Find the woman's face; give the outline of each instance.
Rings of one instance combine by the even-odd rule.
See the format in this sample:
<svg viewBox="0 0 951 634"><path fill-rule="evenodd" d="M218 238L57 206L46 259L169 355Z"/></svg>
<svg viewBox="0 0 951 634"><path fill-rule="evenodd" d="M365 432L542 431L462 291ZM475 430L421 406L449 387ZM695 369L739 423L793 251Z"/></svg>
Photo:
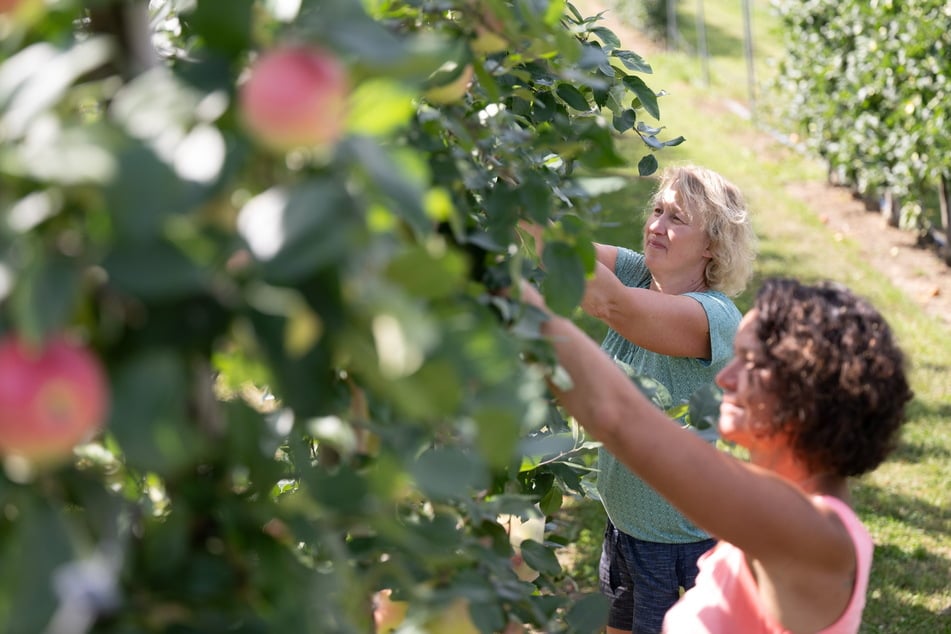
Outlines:
<svg viewBox="0 0 951 634"><path fill-rule="evenodd" d="M702 226L701 219L682 208L680 197L674 189L668 188L659 195L655 206L645 224L644 237L644 253L647 266L655 276L667 272L683 272L698 267L701 273L712 256L709 250L710 240Z"/></svg>
<svg viewBox="0 0 951 634"><path fill-rule="evenodd" d="M742 319L734 340L734 358L717 374L716 383L723 391L723 399L720 406L719 431L723 438L748 448L758 440L763 439L769 429L770 419L772 415L774 398L768 390L770 383L770 371L761 365L763 346L756 333L757 310L753 309Z"/></svg>

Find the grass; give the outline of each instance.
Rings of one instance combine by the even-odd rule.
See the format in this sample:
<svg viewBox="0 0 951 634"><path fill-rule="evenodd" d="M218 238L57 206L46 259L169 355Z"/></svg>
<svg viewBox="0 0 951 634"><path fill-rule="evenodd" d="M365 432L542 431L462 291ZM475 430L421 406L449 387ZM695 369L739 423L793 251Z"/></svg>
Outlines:
<svg viewBox="0 0 951 634"><path fill-rule="evenodd" d="M704 1L710 64L710 83L703 84L698 58L688 52L654 52L646 57L655 70L648 85L668 93L661 101L662 122L671 136L684 135L688 142L657 155L661 163L695 162L719 171L743 189L755 214L754 224L761 243L753 287L737 300L741 310L746 310L763 277L788 274L806 280L833 279L846 284L869 299L887 316L908 355L915 396L898 450L878 470L852 482L855 508L873 535L876 550L862 633L930 634L951 632L951 401L951 334L937 319L928 317L903 290L877 272L848 239L837 241L810 209L786 191L787 183L826 180L826 165L776 140L730 107L730 102L747 102L741 2L722 0ZM582 584L595 589L603 516L598 503L583 500L572 507L583 526L577 533L574 575ZM629 237L632 247L640 243L640 210L650 189L636 185L605 201L607 217L617 223L604 238L616 242ZM775 22L764 3L755 3L754 28L757 79L762 86L782 49ZM693 41L696 3L680 3L678 22L685 40ZM636 160L645 150L634 138L623 150ZM757 112L759 124L780 125L766 112ZM583 12L593 13L584 1L576 3ZM758 108L771 100L757 98Z"/></svg>

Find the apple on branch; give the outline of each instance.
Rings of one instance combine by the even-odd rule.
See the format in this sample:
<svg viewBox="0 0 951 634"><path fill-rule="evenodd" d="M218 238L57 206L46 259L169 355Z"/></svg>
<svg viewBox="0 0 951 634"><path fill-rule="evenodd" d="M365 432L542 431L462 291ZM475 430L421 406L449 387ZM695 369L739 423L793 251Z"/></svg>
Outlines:
<svg viewBox="0 0 951 634"><path fill-rule="evenodd" d="M336 57L327 51L307 46L284 46L265 52L251 65L247 79L239 87L239 103L242 118L249 132L264 145L281 153L297 147L324 147L333 145L342 137L345 129L350 83L347 69Z"/></svg>
<svg viewBox="0 0 951 634"><path fill-rule="evenodd" d="M0 340L0 456L18 455L39 466L59 463L68 459L76 445L91 439L105 422L109 401L108 382L99 361L88 349L61 336L54 337L39 347L30 346L15 334L8 334Z"/></svg>

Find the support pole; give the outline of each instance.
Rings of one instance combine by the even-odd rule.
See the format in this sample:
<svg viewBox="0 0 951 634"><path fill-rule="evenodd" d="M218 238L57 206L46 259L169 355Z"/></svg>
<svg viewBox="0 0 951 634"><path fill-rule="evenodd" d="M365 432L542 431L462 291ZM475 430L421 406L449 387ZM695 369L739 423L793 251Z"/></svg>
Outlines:
<svg viewBox="0 0 951 634"><path fill-rule="evenodd" d="M756 108L756 99L753 46L751 7L751 0L743 0L744 32L744 43L747 71L747 77L749 108L751 119L754 123L757 121Z"/></svg>

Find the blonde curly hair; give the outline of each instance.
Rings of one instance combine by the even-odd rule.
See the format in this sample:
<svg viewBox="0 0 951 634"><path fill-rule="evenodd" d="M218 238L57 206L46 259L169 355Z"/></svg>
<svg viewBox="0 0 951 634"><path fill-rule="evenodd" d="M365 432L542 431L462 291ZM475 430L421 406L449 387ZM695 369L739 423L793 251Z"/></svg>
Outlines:
<svg viewBox="0 0 951 634"><path fill-rule="evenodd" d="M752 276L757 242L752 227L750 214L740 189L715 171L695 165L669 166L661 173L657 189L650 202L651 207L656 207L666 190L673 190L679 195L681 207L693 218L698 218L710 241L711 259L704 272L706 285L729 296L736 296L746 288Z"/></svg>

